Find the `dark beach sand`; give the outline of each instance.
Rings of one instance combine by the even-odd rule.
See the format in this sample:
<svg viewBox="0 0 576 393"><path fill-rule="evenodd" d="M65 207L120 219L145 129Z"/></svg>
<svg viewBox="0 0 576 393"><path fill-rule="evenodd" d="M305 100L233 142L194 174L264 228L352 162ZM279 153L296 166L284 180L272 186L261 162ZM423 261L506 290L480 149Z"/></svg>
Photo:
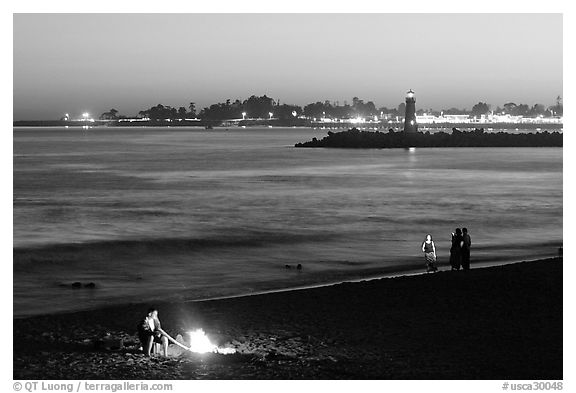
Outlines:
<svg viewBox="0 0 576 393"><path fill-rule="evenodd" d="M200 302L157 304L164 327L172 336L201 326L217 344L237 349L235 355L175 353L168 358L158 357L146 358L138 353L135 327L149 305L127 305L95 310L14 320L14 379L365 379L503 379L550 380L563 378L562 367L562 258L544 260L455 272L444 271L435 274L400 277L341 284L319 288ZM125 349L114 351L95 348L94 340L106 333L124 339Z"/></svg>

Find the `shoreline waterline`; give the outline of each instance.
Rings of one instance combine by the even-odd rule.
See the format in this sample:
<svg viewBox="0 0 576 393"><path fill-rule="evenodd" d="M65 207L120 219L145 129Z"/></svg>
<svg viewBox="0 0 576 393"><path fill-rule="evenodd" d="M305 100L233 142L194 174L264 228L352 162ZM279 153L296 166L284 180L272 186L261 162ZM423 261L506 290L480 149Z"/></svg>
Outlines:
<svg viewBox="0 0 576 393"><path fill-rule="evenodd" d="M51 315L71 315L79 313L103 310L107 308L128 307L135 307L141 305L145 308L146 305L159 303L166 304L177 304L200 303L223 300L245 298L255 296L261 296L302 291L313 289L332 287L343 284L367 282L375 281L383 279L392 279L402 277L410 277L436 274L426 272L422 263L422 268L416 270L415 266L406 266L406 270L402 269L372 276L370 275L363 277L344 279L320 283L290 287L255 291L246 293L241 293L233 295L217 296L195 299L163 299L161 298L147 301L137 302L117 303L70 310L55 311L44 314L37 313L20 315L13 314L13 319L26 319ZM482 269L493 267L551 260L558 258L557 256L551 256L530 260L510 260L491 262L485 262L475 263L472 260L471 270ZM440 265L437 272L450 272L450 266ZM397 265L394 267L401 267Z"/></svg>

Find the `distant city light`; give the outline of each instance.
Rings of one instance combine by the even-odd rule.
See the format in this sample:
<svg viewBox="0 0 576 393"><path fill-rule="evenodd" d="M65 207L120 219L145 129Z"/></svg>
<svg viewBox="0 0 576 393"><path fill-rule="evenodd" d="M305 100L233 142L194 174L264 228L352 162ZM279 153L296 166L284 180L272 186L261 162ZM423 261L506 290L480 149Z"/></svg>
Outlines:
<svg viewBox="0 0 576 393"><path fill-rule="evenodd" d="M82 113L82 120L86 122L94 122L94 119L89 116L91 115L87 112L83 112L85 113Z"/></svg>

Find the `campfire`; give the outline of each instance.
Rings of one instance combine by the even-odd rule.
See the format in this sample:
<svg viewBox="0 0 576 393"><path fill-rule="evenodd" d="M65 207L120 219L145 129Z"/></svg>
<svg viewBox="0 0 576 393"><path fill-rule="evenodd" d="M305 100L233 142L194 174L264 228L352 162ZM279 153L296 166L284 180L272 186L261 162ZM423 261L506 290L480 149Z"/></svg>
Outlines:
<svg viewBox="0 0 576 393"><path fill-rule="evenodd" d="M236 351L232 348L221 348L211 342L202 329L196 329L198 330L188 332L190 340L190 345L189 349L191 352L200 353L200 354L205 353L233 354Z"/></svg>
<svg viewBox="0 0 576 393"><path fill-rule="evenodd" d="M191 352L202 354L207 353L230 354L236 353L235 349L231 348L223 348L219 347L211 342L208 337L205 333L203 329L197 329L193 331L189 331L188 333L190 340L190 345L186 346L182 343L174 339L169 335L161 329L159 329L168 339L169 341L182 348Z"/></svg>
<svg viewBox="0 0 576 393"><path fill-rule="evenodd" d="M209 339L206 335L202 328L197 330L188 332L190 340L190 345L189 350L196 353L205 353L214 352L217 350L217 346L215 344L211 343Z"/></svg>

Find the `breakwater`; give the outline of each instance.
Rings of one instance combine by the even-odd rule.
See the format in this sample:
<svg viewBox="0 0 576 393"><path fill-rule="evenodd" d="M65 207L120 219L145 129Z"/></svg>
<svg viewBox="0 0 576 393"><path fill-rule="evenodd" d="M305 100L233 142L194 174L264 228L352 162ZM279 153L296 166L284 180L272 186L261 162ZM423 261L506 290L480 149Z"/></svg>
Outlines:
<svg viewBox="0 0 576 393"><path fill-rule="evenodd" d="M397 132L391 129L387 132L374 131L362 131L354 128L341 132L335 132L329 131L327 136L321 139L313 138L310 142L296 143L294 147L321 147L344 148L396 148L419 147L562 147L563 143L562 133L556 131L552 132L547 131L531 133L485 132L483 128L465 132L453 128L451 133L443 132L430 133L426 132L411 133Z"/></svg>

